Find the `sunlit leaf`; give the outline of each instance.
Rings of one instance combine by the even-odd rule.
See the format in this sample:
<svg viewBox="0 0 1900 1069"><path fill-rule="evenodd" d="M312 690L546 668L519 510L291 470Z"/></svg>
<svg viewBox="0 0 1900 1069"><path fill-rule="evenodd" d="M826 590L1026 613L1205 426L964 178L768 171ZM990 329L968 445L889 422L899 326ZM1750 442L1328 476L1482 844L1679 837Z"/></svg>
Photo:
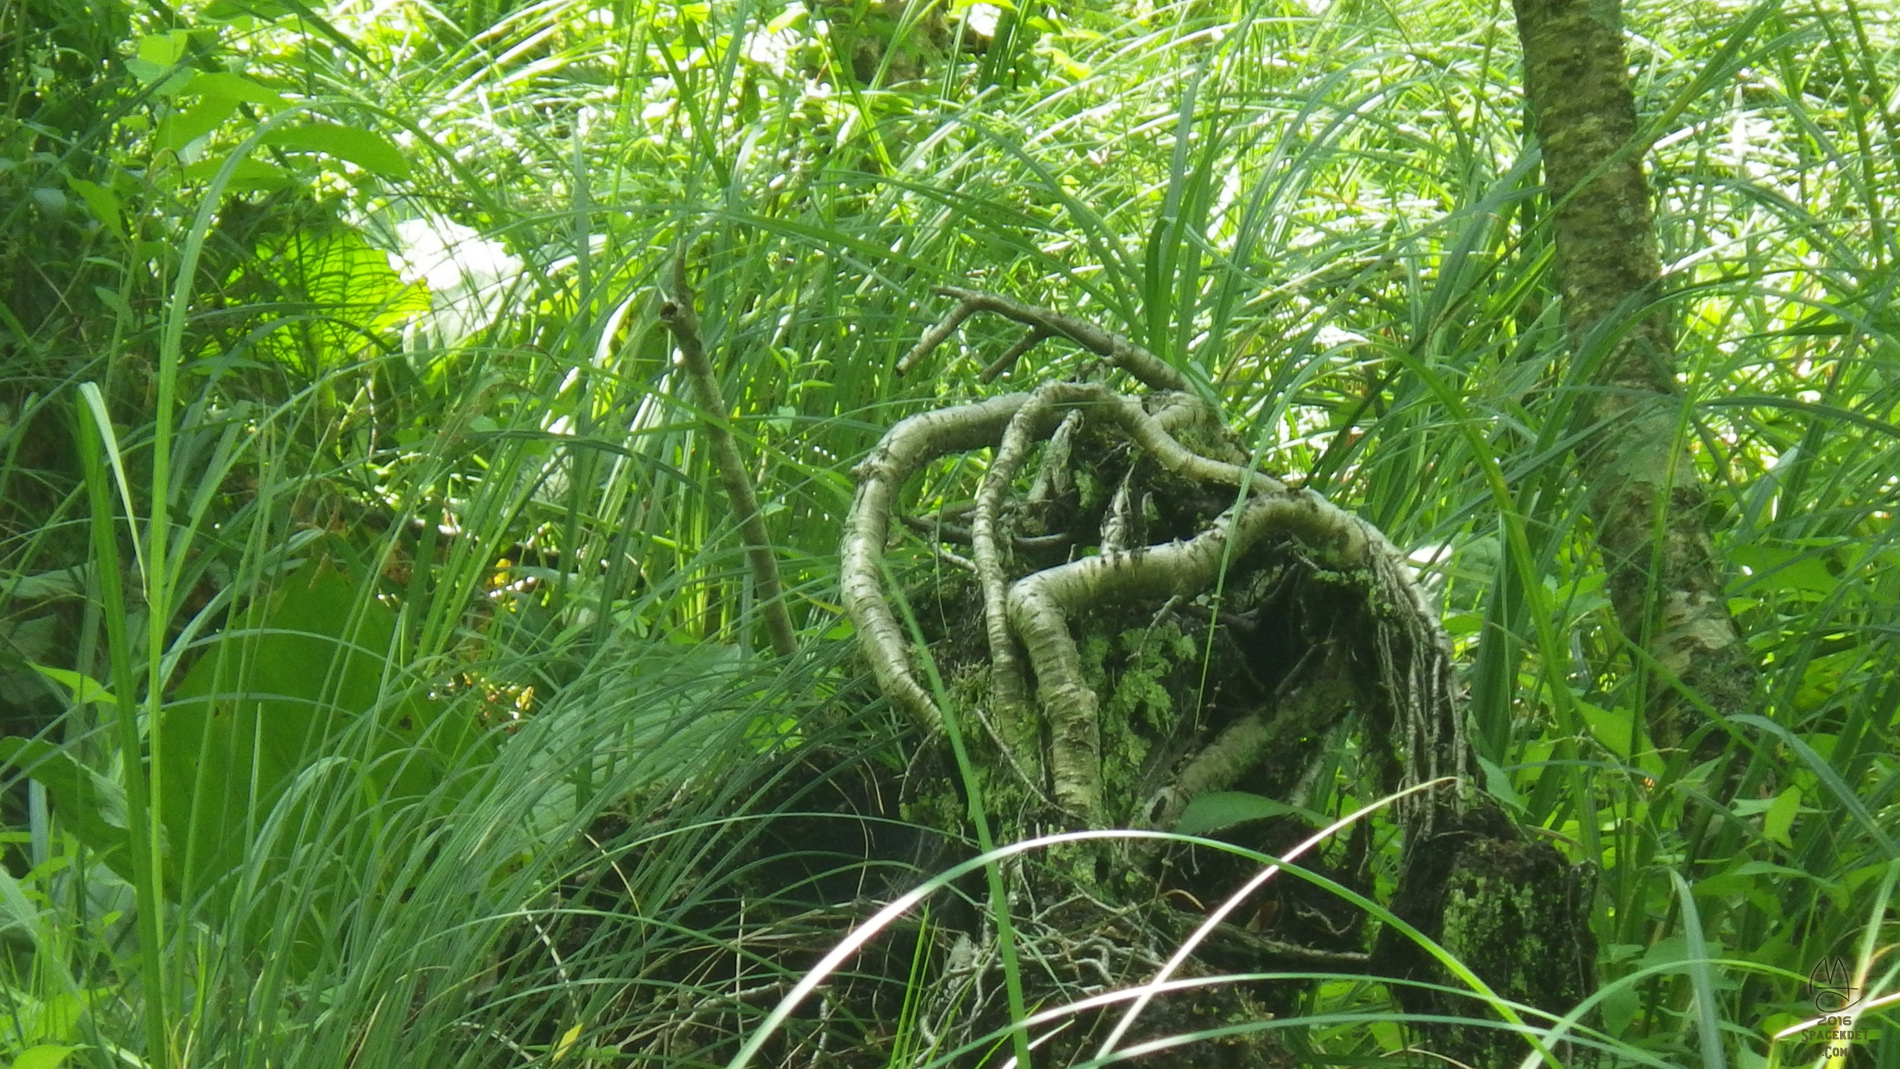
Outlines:
<svg viewBox="0 0 1900 1069"><path fill-rule="evenodd" d="M94 703L115 704L117 700L105 686L92 678L78 672L34 663L33 669L46 678L61 685L71 694L75 706L82 706Z"/></svg>
<svg viewBox="0 0 1900 1069"><path fill-rule="evenodd" d="M256 105L268 109L284 107L286 101L283 95L245 75L227 71L212 72L200 71L181 89L181 95L196 95Z"/></svg>
<svg viewBox="0 0 1900 1069"><path fill-rule="evenodd" d="M313 123L294 127L281 127L266 134L264 140L266 144L296 151L315 152L354 164L368 171L394 178L407 177L411 171L411 160L390 142L375 132L331 123Z"/></svg>
<svg viewBox="0 0 1900 1069"><path fill-rule="evenodd" d="M12 1063L13 1069L56 1069L65 1064L67 1057L80 1048L72 1046L53 1044L40 1044L25 1049L16 1055Z"/></svg>
<svg viewBox="0 0 1900 1069"><path fill-rule="evenodd" d="M1618 757L1627 760L1631 755L1631 733L1634 719L1626 708L1607 709L1592 703L1578 699L1574 704L1590 729L1593 737Z"/></svg>

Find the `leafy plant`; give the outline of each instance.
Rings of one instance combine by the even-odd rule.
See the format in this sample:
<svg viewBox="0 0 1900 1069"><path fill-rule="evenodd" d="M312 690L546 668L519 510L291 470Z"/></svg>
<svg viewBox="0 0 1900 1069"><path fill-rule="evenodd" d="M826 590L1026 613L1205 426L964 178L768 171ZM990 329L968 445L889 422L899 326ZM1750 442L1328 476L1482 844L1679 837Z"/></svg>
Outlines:
<svg viewBox="0 0 1900 1069"><path fill-rule="evenodd" d="M1863 995L1851 1060L1889 1065L1895 791L1894 498L1895 26L1862 4L1627 7L1670 311L1680 324L1680 438L1711 494L1705 519L1763 681L1749 713L1707 728L1742 763L1740 778L1648 739L1642 710L1665 680L1616 621L1571 459L1595 437L1585 371L1560 343L1545 199L1525 150L1515 38L1494 6L1439 4L858 5L884 51L862 76L835 4L492 3L340 9L220 1L168 11L29 0L8 10L0 130L0 860L0 1045L24 1064L490 1064L618 1059L624 1037L664 1026L667 1000L724 996L705 964L749 944L721 902L757 885L733 869L798 852L761 831L789 811L785 750L902 761L899 731L844 667L836 550L859 459L902 416L1012 388L981 375L1019 336L975 323L922 374L894 369L934 313L933 285L975 285L1100 321L1162 356L1280 473L1386 530L1443 600L1487 792L1575 862L1596 867L1599 1000L1572 1022L1630 1064L1793 1064L1812 970L1837 959ZM1388 988L1358 974L1302 983L1299 1005L1265 1023L1315 1061L1414 1059ZM705 420L724 419L749 463L804 655L769 671L741 536L706 457ZM651 294L684 239L723 412L687 395ZM1076 352L1044 344L1008 372L1020 384L1076 374ZM888 556L933 578L958 567L913 541ZM928 984L925 934L905 929L905 968ZM485 987L511 961L524 988Z"/></svg>

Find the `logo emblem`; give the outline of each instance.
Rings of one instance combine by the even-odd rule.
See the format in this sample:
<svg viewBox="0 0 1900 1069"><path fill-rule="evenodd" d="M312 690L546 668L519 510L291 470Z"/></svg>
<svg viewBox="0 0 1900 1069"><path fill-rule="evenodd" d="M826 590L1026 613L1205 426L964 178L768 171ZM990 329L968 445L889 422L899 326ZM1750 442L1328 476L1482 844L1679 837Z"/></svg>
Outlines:
<svg viewBox="0 0 1900 1069"><path fill-rule="evenodd" d="M1854 985L1852 972L1844 958L1830 957L1818 961L1809 974L1808 995L1817 1011L1823 1014L1831 1014L1844 1011L1855 1005L1860 999L1859 991Z"/></svg>

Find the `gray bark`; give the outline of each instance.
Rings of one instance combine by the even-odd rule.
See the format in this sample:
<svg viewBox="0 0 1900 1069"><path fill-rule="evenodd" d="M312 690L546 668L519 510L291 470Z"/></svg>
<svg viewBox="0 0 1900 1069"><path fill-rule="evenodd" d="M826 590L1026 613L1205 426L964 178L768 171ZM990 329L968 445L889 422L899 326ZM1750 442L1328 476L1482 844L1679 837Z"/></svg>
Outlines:
<svg viewBox="0 0 1900 1069"><path fill-rule="evenodd" d="M1555 262L1567 331L1580 357L1592 362L1587 418L1596 431L1578 459L1590 489L1589 512L1608 573L1610 595L1621 626L1681 687L1664 678L1653 690L1646 717L1652 741L1661 748L1680 747L1705 721L1686 694L1694 694L1721 715L1745 712L1757 669L1730 614L1703 517L1704 495L1687 446L1689 425L1675 375L1673 324L1659 301L1661 270L1635 106L1628 77L1617 0L1514 0L1525 57L1526 94L1542 149L1547 189L1555 207ZM1698 749L1700 757L1719 751L1724 735L1713 731Z"/></svg>

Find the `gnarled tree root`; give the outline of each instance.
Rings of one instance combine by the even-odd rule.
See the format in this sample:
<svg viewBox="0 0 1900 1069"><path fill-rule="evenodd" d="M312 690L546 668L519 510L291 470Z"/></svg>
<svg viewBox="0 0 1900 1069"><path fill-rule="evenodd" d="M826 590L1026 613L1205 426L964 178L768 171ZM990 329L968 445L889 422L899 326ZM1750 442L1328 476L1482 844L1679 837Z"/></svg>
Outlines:
<svg viewBox="0 0 1900 1069"><path fill-rule="evenodd" d="M1117 824L1172 829L1197 797L1273 785L1300 805L1321 768L1336 767L1340 732L1357 723L1358 753L1378 789L1397 791L1438 780L1465 781L1474 763L1453 685L1451 644L1400 550L1376 528L1326 499L1261 472L1183 375L1138 345L1092 324L994 294L943 287L957 303L908 353L899 370L921 365L975 313L1003 315L1030 331L983 371L987 382L1041 341L1066 338L1097 358L1086 371L1122 371L1138 388L1119 391L1093 375L912 416L893 426L863 463L841 553L844 601L880 690L928 736L941 734L948 711L918 679L917 650L894 612L885 559L895 528L938 541L951 530L970 545L986 664L952 666L944 678L982 679L950 700L983 718L1030 806L1054 807L1037 819L1098 828ZM1428 936L1454 938L1479 960L1468 962L1505 997L1561 1013L1589 987L1588 896L1551 896L1570 870L1550 845L1527 840L1481 792L1464 788L1411 793L1396 810L1406 846L1394 909ZM1278 959L1384 963L1395 976L1452 983L1430 956L1382 937L1369 957L1361 935L1324 948L1281 939L1260 918L1218 940L1225 947L1293 947ZM940 460L993 449L971 503L895 522L904 484ZM1235 681L1220 701L1169 692L1148 670L1148 642L1184 641L1201 643L1202 676ZM1540 970L1470 927L1487 916L1539 930L1573 968ZM1522 1054L1525 1041L1505 1031L1427 1026L1425 1036L1482 1060ZM1403 993L1408 1010L1485 1014ZM1147 742L1129 742L1143 714L1152 721ZM1232 664L1209 671L1219 641Z"/></svg>

